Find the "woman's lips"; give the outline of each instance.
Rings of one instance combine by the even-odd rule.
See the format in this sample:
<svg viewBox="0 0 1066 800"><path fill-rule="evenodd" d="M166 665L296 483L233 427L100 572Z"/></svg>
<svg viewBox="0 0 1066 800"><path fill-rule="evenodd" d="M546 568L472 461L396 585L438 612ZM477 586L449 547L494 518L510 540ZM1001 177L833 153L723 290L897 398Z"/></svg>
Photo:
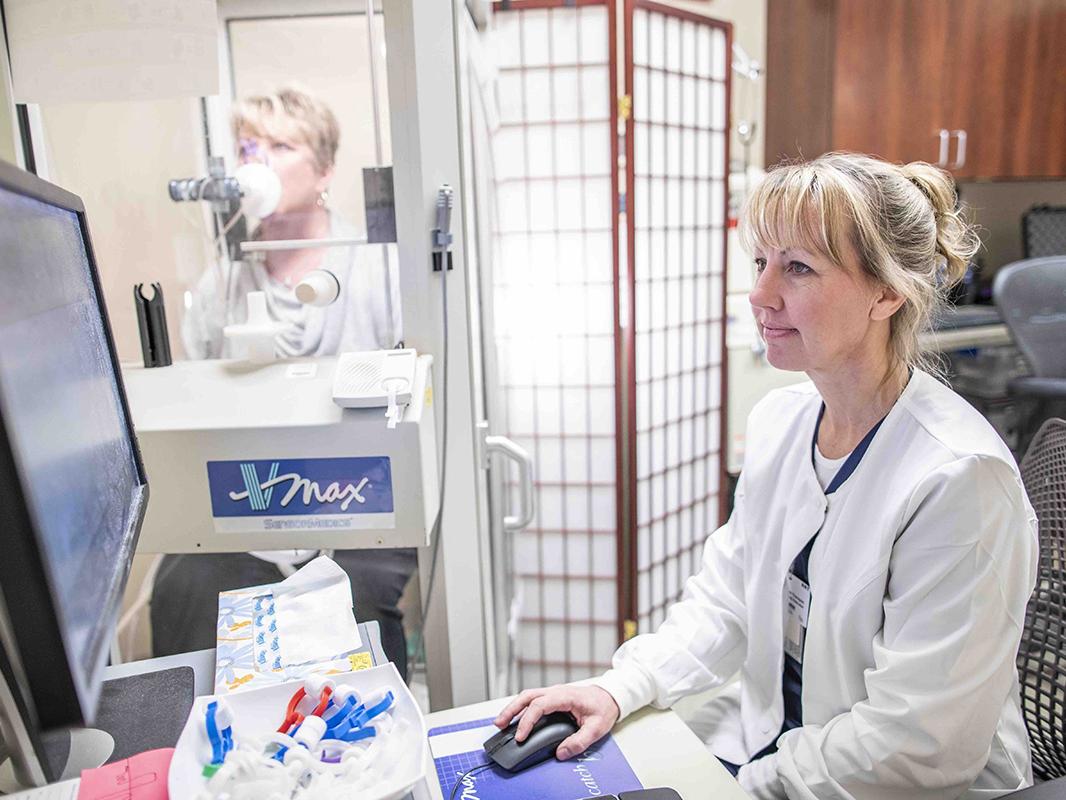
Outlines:
<svg viewBox="0 0 1066 800"><path fill-rule="evenodd" d="M797 330L793 328L773 327L763 325L762 330L764 339L768 340L781 339L796 334Z"/></svg>

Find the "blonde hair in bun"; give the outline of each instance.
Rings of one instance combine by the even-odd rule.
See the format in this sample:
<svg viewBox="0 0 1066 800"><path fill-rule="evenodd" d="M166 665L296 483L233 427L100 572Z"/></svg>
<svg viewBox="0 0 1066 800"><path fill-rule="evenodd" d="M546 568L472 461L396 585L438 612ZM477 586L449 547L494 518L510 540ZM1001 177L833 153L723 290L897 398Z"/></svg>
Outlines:
<svg viewBox="0 0 1066 800"><path fill-rule="evenodd" d="M898 293L905 301L891 319L890 344L895 357L902 365L938 372L937 363L919 347L919 336L930 328L935 314L944 306L948 290L963 278L967 266L981 244L974 228L957 204L954 181L948 173L923 161L900 165L861 154L832 152L805 163L784 163L771 169L746 202L740 231L748 249L799 247L824 256L841 266L851 253L868 276Z"/></svg>

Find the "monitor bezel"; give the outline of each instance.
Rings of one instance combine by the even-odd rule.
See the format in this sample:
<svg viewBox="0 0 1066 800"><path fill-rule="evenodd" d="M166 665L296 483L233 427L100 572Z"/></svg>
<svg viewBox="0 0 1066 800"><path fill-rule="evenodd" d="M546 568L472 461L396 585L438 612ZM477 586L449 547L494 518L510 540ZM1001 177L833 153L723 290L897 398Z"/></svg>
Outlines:
<svg viewBox="0 0 1066 800"><path fill-rule="evenodd" d="M124 538L129 554L109 589L107 604L99 612L108 617L94 644L90 670L83 669L80 654L70 653L61 631L54 588L44 561L40 533L17 473L17 458L2 417L0 421L0 474L14 475L13 481L0 481L0 526L5 532L5 549L0 561L0 582L8 621L23 668L19 671L28 712L34 716L28 727L42 731L71 726L91 724L98 703L116 620L119 612L148 499L148 483L133 424L83 202L76 195L0 159L0 187L76 214L85 247L92 286L97 300L126 429L131 443L140 490L132 500L134 506ZM15 530L30 532L30 536L14 535ZM65 656L61 659L54 658L59 651Z"/></svg>

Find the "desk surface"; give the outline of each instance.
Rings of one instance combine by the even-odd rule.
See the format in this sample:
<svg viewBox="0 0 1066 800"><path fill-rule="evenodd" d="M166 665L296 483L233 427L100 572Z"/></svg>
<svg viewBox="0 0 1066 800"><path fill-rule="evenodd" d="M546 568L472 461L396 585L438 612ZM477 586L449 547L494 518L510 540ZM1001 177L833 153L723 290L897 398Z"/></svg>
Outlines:
<svg viewBox="0 0 1066 800"><path fill-rule="evenodd" d="M638 778L646 788L667 787L675 789L684 800L712 797L716 800L745 800L749 797L699 739L673 711L663 711L647 708L632 715L614 729L612 735ZM509 700L505 698L433 713L427 716L427 729L480 718L493 717ZM434 766L429 755L425 792L414 792L415 800L442 800Z"/></svg>
<svg viewBox="0 0 1066 800"><path fill-rule="evenodd" d="M710 796L718 800L745 800L749 797L695 735L674 712L647 708L629 717L611 732L640 782L647 788L672 787L686 800ZM214 676L214 650L203 651L112 666L105 669L105 679L189 664L194 670L197 696L213 693ZM435 712L427 716L427 729L469 720L495 716L509 699L503 698L459 708ZM426 784L413 790L413 800L442 800L431 755L427 754ZM377 624L373 622L359 625L365 641L369 643L376 663L384 663Z"/></svg>

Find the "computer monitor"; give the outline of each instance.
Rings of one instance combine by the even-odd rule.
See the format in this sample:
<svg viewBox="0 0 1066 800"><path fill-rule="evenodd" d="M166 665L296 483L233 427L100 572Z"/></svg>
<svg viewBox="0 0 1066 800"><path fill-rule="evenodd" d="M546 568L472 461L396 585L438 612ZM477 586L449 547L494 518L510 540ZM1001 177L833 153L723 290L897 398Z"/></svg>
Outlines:
<svg viewBox="0 0 1066 800"><path fill-rule="evenodd" d="M56 766L48 763L42 743L45 731L92 723L109 650L147 500L148 488L132 425L89 237L83 203L77 196L0 161L0 532L0 668L5 682L0 691L4 744L25 759L37 759L46 779L56 779ZM41 771L34 769L29 781L39 784Z"/></svg>

